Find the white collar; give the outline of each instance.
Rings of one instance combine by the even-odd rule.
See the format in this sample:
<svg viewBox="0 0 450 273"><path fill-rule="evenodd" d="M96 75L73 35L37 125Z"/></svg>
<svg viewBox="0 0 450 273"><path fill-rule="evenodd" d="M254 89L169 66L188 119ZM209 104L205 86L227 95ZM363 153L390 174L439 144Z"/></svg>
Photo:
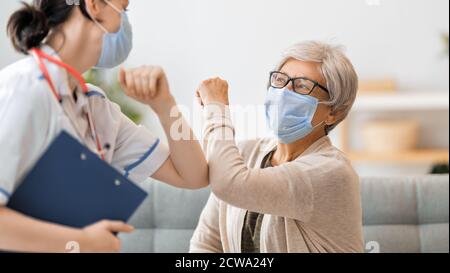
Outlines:
<svg viewBox="0 0 450 273"><path fill-rule="evenodd" d="M52 63L44 59L48 70L57 92L59 92L60 96L64 99L72 99L73 92L70 88L68 76L69 74L64 68L58 65ZM77 103L76 103L78 110L86 107L88 103L88 99L82 91L80 87L74 92L77 92ZM57 59L62 61L58 54L53 48L48 45L44 44L40 48L44 53Z"/></svg>
<svg viewBox="0 0 450 273"><path fill-rule="evenodd" d="M55 86L56 90L61 96L61 97L72 96L72 92L69 87L68 76L67 71L63 68L44 59L43 59L49 72L52 81ZM40 49L46 54L55 58L62 61L54 49L47 45L42 45Z"/></svg>

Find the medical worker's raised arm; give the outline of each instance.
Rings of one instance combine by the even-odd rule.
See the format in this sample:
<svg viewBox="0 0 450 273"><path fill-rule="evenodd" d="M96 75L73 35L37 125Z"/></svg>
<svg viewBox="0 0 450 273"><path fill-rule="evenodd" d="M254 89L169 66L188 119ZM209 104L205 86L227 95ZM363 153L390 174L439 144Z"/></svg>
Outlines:
<svg viewBox="0 0 450 273"><path fill-rule="evenodd" d="M152 177L156 179L167 183L177 187L192 189L202 188L208 186L208 166L201 147L190 126L183 117L176 104L175 98L171 95L168 82L164 72L160 67L144 66L139 68L126 70L122 69L120 73L120 82L126 94L131 97L151 107L158 116L166 134L168 140L170 151L170 156L158 171ZM185 133L180 134L180 131Z"/></svg>

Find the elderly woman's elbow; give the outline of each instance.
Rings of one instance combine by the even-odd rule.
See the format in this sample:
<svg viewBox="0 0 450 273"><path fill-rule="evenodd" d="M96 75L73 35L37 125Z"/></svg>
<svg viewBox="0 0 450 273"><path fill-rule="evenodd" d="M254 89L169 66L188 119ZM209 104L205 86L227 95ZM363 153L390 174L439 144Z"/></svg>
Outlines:
<svg viewBox="0 0 450 273"><path fill-rule="evenodd" d="M220 175L216 175L214 176L210 176L210 186L212 193L220 199L224 201L228 200L228 196L230 192L232 181L228 181L224 176Z"/></svg>

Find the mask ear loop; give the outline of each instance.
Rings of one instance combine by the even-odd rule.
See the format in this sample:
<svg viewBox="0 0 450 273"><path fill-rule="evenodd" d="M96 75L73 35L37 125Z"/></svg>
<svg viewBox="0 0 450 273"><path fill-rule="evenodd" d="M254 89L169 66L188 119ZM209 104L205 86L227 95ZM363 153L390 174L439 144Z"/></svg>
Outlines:
<svg viewBox="0 0 450 273"><path fill-rule="evenodd" d="M321 122L313 127L313 131L314 130L320 127L325 124L327 126L326 122L325 120ZM326 102L320 101L319 100L318 104L326 104Z"/></svg>
<svg viewBox="0 0 450 273"><path fill-rule="evenodd" d="M93 21L105 34L109 34L109 31L95 19L96 18L91 17Z"/></svg>
<svg viewBox="0 0 450 273"><path fill-rule="evenodd" d="M313 127L312 129L314 130L323 125L324 124L326 124L326 121L323 121ZM317 99L318 102L317 103L318 105L323 104L325 103L322 101L320 101ZM311 122L312 124L312 121Z"/></svg>
<svg viewBox="0 0 450 273"><path fill-rule="evenodd" d="M327 126L326 121L323 121L321 122L315 126L313 127L313 131L314 130L320 127L325 124L325 126L326 124Z"/></svg>
<svg viewBox="0 0 450 273"><path fill-rule="evenodd" d="M104 0L107 4L117 12L120 14L124 11L122 10L121 10L118 8L113 4L112 4L110 0Z"/></svg>
<svg viewBox="0 0 450 273"><path fill-rule="evenodd" d="M331 105L329 101L319 101L318 104L326 105L330 106ZM331 126L328 124L327 123L325 120L323 121L314 127L315 128L318 126L320 126L324 124L326 125L324 126Z"/></svg>
<svg viewBox="0 0 450 273"><path fill-rule="evenodd" d="M110 33L103 25L98 22L98 20L93 17L94 16L89 15L94 23L106 34L108 34ZM119 9L113 4L108 0L104 0L106 4L110 6L113 10L115 10L117 13L122 14L123 11L122 11Z"/></svg>
<svg viewBox="0 0 450 273"><path fill-rule="evenodd" d="M326 121L323 121L321 122L315 126L313 127L313 131L314 130L323 125L324 123L325 125L325 127L324 128L326 132L326 134L328 134L327 129L326 131L327 126L331 126L327 124ZM319 102L317 103L319 104L328 105L328 103L323 101Z"/></svg>

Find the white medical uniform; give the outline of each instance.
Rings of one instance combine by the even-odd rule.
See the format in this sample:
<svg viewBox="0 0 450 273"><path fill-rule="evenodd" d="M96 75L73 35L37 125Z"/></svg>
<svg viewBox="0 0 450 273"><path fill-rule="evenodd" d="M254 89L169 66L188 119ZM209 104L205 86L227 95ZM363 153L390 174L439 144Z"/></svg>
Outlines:
<svg viewBox="0 0 450 273"><path fill-rule="evenodd" d="M88 85L89 92L86 96L78 89L76 102L68 84L67 74L64 69L45 60L47 68L56 88L60 93L63 100L62 104L57 101L34 58L30 56L7 67L0 72L0 205L5 205L20 182L41 156L59 133L64 130L83 143L94 152L98 151L86 114L90 110L102 146L110 148L105 150L105 160L118 170L135 182L142 182L156 172L169 157L169 148L142 126L137 126L125 116L121 112L119 107L107 99L104 92L96 86ZM47 46L43 46L42 51L51 56L57 57L55 51Z"/></svg>

